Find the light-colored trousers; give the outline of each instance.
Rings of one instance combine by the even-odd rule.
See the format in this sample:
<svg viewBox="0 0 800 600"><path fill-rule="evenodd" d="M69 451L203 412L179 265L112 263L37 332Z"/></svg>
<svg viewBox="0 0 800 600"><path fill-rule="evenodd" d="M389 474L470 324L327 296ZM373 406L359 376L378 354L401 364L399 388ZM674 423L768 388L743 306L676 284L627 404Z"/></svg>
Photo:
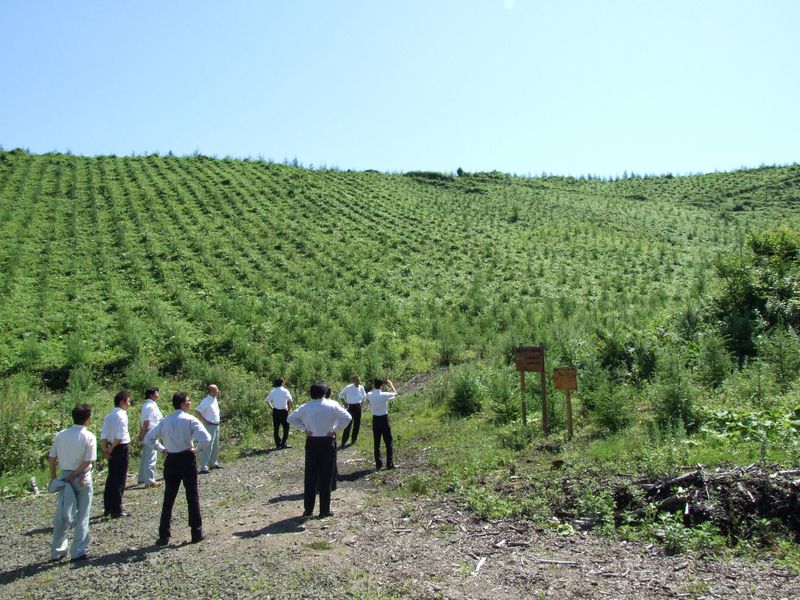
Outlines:
<svg viewBox="0 0 800 600"><path fill-rule="evenodd" d="M158 456L158 452L153 448L143 443L141 454L137 481L141 484L151 484L155 482L156 472L156 465Z"/></svg>
<svg viewBox="0 0 800 600"><path fill-rule="evenodd" d="M207 424L205 426L212 439L205 448L202 453L200 461L200 471L207 470L217 464L219 449L219 424Z"/></svg>
<svg viewBox="0 0 800 600"><path fill-rule="evenodd" d="M76 558L85 554L89 541L89 521L93 497L93 488L91 472L84 477L77 478L71 482L76 497L77 511L74 522L74 535L70 551L71 558ZM60 558L66 554L68 544L67 535L69 524L64 521L62 511L57 508L53 521L53 536L51 546L51 558L56 559ZM72 471L64 470L61 476L63 478L69 475ZM56 505L60 506L57 498Z"/></svg>

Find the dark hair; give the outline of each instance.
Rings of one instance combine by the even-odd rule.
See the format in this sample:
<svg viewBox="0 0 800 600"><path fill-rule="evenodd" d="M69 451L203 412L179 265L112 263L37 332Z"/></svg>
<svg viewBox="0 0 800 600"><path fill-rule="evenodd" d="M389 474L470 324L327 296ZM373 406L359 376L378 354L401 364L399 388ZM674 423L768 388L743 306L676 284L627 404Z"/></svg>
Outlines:
<svg viewBox="0 0 800 600"><path fill-rule="evenodd" d="M72 413L73 423L79 425L84 425L88 421L91 416L92 410L91 406L87 404L78 404L72 409Z"/></svg>
<svg viewBox="0 0 800 600"><path fill-rule="evenodd" d="M183 392L178 392L174 394L172 398L172 402L174 409L178 409L182 407L181 406L187 399L189 395L188 392L182 391Z"/></svg>
<svg viewBox="0 0 800 600"><path fill-rule="evenodd" d="M159 391L158 388L147 388L145 392L145 399L149 399L152 398L155 393Z"/></svg>
<svg viewBox="0 0 800 600"><path fill-rule="evenodd" d="M320 381L317 381L311 384L309 392L311 399L319 399L323 398L326 392L328 386L324 383Z"/></svg>
<svg viewBox="0 0 800 600"><path fill-rule="evenodd" d="M330 398L332 391L331 387L329 385L325 385L326 389L324 395L325 398Z"/></svg>
<svg viewBox="0 0 800 600"><path fill-rule="evenodd" d="M284 381L285 380L281 377L276 377L273 382L275 388L276 387L280 387L283 385Z"/></svg>
<svg viewBox="0 0 800 600"><path fill-rule="evenodd" d="M385 380L379 378L375 378L374 381L374 389L376 389L380 390L385 383Z"/></svg>
<svg viewBox="0 0 800 600"><path fill-rule="evenodd" d="M114 400L114 406L118 408L122 401L130 399L132 393L127 389L123 389L115 395Z"/></svg>

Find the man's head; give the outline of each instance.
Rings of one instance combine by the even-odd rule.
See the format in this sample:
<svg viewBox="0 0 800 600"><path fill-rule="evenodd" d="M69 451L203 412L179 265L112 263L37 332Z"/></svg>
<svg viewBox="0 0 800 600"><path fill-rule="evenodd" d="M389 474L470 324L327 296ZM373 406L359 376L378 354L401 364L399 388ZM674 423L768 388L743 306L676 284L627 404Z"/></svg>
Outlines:
<svg viewBox="0 0 800 600"><path fill-rule="evenodd" d="M208 395L209 395L215 398L218 396L219 392L217 385L213 384L212 384L208 386Z"/></svg>
<svg viewBox="0 0 800 600"><path fill-rule="evenodd" d="M358 386L362 383L361 382L359 375L355 374L354 374L351 379L352 383L356 386Z"/></svg>
<svg viewBox="0 0 800 600"><path fill-rule="evenodd" d="M384 380L380 378L375 378L374 381L374 389L380 390L383 386L385 384L385 380Z"/></svg>
<svg viewBox="0 0 800 600"><path fill-rule="evenodd" d="M151 399L155 401L157 400L159 395L159 391L158 388L147 388L145 392L145 399Z"/></svg>
<svg viewBox="0 0 800 600"><path fill-rule="evenodd" d="M115 395L114 400L114 406L121 408L125 410L130 406L130 399L131 395L130 390L124 389Z"/></svg>
<svg viewBox="0 0 800 600"><path fill-rule="evenodd" d="M87 404L78 404L72 409L72 413L73 423L77 425L86 425L90 419L92 411L91 407Z"/></svg>
<svg viewBox="0 0 800 600"><path fill-rule="evenodd" d="M275 388L276 387L282 387L284 383L284 379L281 377L276 377L273 382Z"/></svg>
<svg viewBox="0 0 800 600"><path fill-rule="evenodd" d="M323 382L317 381L312 383L310 387L309 394L312 399L320 399L324 397L327 389L327 385Z"/></svg>
<svg viewBox="0 0 800 600"><path fill-rule="evenodd" d="M173 395L172 400L172 404L175 410L182 409L188 412L188 408L191 403L188 392L178 392Z"/></svg>

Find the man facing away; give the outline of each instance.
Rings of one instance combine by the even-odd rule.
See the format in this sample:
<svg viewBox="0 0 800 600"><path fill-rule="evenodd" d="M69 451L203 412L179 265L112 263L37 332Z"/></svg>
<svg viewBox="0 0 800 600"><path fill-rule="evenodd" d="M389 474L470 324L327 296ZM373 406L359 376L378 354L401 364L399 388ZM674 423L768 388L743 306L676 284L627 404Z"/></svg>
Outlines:
<svg viewBox="0 0 800 600"><path fill-rule="evenodd" d="M395 388L391 381L377 378L374 381L374 389L367 394L368 399L373 417L372 422L374 446L374 456L376 469L381 469L382 465L380 442L382 437L386 446L387 462L386 469L394 469L393 454L393 441L390 423L388 415L388 402L396 397L397 393ZM385 385L391 386L391 392L383 392L381 388Z"/></svg>
<svg viewBox="0 0 800 600"><path fill-rule="evenodd" d="M209 469L214 469L223 468L218 464L219 444L219 436L220 412L218 400L219 391L217 385L213 384L208 386L207 394L202 400L195 411L197 417L211 436L211 442L201 454L200 463L200 473L205 474L209 473Z"/></svg>
<svg viewBox="0 0 800 600"><path fill-rule="evenodd" d="M356 444L360 428L362 404L366 398L366 393L358 375L353 375L351 383L343 388L337 397L345 401L345 407L352 417L352 421L344 430L342 437L341 448L345 447L352 431L352 445Z"/></svg>
<svg viewBox="0 0 800 600"><path fill-rule="evenodd" d="M341 429L351 421L351 415L335 401L324 398L328 386L321 382L316 382L310 386L311 401L301 406L289 415L288 422L295 427L306 432L304 492L304 517L310 517L313 513L316 496L318 491L320 500L320 518L333 516L330 510L330 499L336 453L336 431Z"/></svg>
<svg viewBox="0 0 800 600"><path fill-rule="evenodd" d="M140 419L140 431L138 439L141 446L142 444L140 463L138 475L138 483L143 484L145 488L156 487L162 485L155 478L156 473L157 453L155 449L150 446L143 444L144 438L148 431L156 426L161 420L163 416L157 404L159 396L159 390L156 388L148 388L145 392L145 401L142 407Z"/></svg>
<svg viewBox="0 0 800 600"><path fill-rule="evenodd" d="M72 521L75 530L70 552L71 560L76 561L86 559L89 539L89 520L93 496L91 469L96 457L97 442L95 436L86 427L90 419L92 410L88 404L78 404L72 410L73 425L57 433L48 456L50 475L50 491L61 490L53 521L53 533L51 547L51 560L59 560L65 556L67 551L67 531ZM60 479L56 479L56 464L63 470ZM67 498L74 499L74 504L67 502Z"/></svg>
<svg viewBox="0 0 800 600"><path fill-rule="evenodd" d="M192 404L187 392L178 392L172 396L172 404L176 411L166 417L147 433L144 443L166 454L164 465L164 497L160 521L157 545L164 546L168 544L171 536L171 518L175 500L182 482L185 489L192 543L197 543L205 539L202 529L202 519L200 509L196 458L194 445L196 441L198 450L203 450L211 442L211 436L199 420L189 414Z"/></svg>
<svg viewBox="0 0 800 600"><path fill-rule="evenodd" d="M293 399L289 390L284 387L284 378L278 377L273 381L274 389L270 391L267 397L267 401L272 409L273 428L275 445L277 449L288 448L287 441L289 432L288 415L292 408L293 403ZM279 437L279 431L282 427L282 437Z"/></svg>
<svg viewBox="0 0 800 600"><path fill-rule="evenodd" d="M109 515L113 518L126 517L131 514L123 510L122 499L126 483L129 460L129 446L130 440L127 411L130 406L130 391L126 389L118 392L114 398L114 409L108 414L104 418L101 430L101 440L104 454L108 459L108 471L104 491L104 517Z"/></svg>

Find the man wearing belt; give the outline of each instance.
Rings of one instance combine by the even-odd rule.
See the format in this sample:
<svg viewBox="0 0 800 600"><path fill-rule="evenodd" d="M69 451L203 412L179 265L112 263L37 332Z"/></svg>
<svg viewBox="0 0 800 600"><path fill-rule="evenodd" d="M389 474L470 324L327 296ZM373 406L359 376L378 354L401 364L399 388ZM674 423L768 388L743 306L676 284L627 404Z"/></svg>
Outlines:
<svg viewBox="0 0 800 600"><path fill-rule="evenodd" d="M156 487L162 485L155 478L157 458L157 452L153 448L142 443L147 432L159 423L163 416L157 404L159 396L159 390L156 388L148 388L145 392L145 401L141 409L139 443L142 445L140 463L138 475L138 483L143 484L145 488Z"/></svg>
<svg viewBox="0 0 800 600"><path fill-rule="evenodd" d="M89 542L89 520L93 496L93 489L91 473L92 464L96 459L97 438L86 427L91 416L91 407L87 404L80 404L73 407L72 414L74 425L61 431L56 435L48 456L51 480L50 485L51 492L56 486L56 463L62 469L61 480L65 486L71 486L70 490L62 489L61 494L73 493L76 509L73 522L75 530L70 553L73 561L83 560L87 558L86 550ZM53 533L51 547L51 560L59 560L67 554L67 533L72 515L64 515L62 495L57 503L56 513L53 520Z"/></svg>
<svg viewBox="0 0 800 600"><path fill-rule="evenodd" d="M130 440L127 411L130 406L130 390L121 390L114 398L114 410L104 417L101 432L102 452L108 459L108 471L104 491L104 516L110 516L114 518L127 517L131 514L123 510L122 499L126 483L129 460L129 446Z"/></svg>
<svg viewBox="0 0 800 600"><path fill-rule="evenodd" d="M192 543L197 543L205 539L202 529L202 519L200 511L197 471L194 441L198 450L203 450L211 442L211 436L199 420L189 414L191 407L191 401L187 392L180 392L173 395L172 402L175 412L160 421L145 437L144 443L166 454L164 465L164 475L165 489L157 545L164 546L168 544L171 536L171 521L173 506L181 484L183 483L187 499L189 523Z"/></svg>
<svg viewBox="0 0 800 600"><path fill-rule="evenodd" d="M205 449L201 455L200 462L200 473L205 474L209 473L209 469L215 469L222 468L217 461L219 450L219 437L220 411L217 397L219 393L217 385L212 384L208 386L208 394L202 400L195 411L195 413L211 437L211 442Z"/></svg>
<svg viewBox="0 0 800 600"><path fill-rule="evenodd" d="M372 422L374 446L374 456L376 469L380 469L383 465L381 458L380 442L382 437L386 446L387 460L386 469L395 469L393 458L393 441L390 423L388 415L388 402L396 397L397 393L395 388L391 381L377 378L374 381L374 389L367 396L373 417ZM391 392L384 392L380 389L385 385L391 386Z"/></svg>
<svg viewBox="0 0 800 600"><path fill-rule="evenodd" d="M283 386L284 382L283 378L279 377L274 380L274 388L267 397L267 401L272 409L272 414L275 445L277 449L288 448L287 442L289 431L289 426L287 419L289 412L292 409L293 401L290 391ZM278 436L280 427L283 429L282 438Z"/></svg>
<svg viewBox="0 0 800 600"><path fill-rule="evenodd" d="M346 407L352 418L352 422L344 429L341 445L342 450L347 443L352 429L352 445L356 444L360 428L362 404L367 396L358 375L353 375L351 384L347 385L339 394L339 399L344 399Z"/></svg>
<svg viewBox="0 0 800 600"><path fill-rule="evenodd" d="M335 461L336 443L335 439L336 431L341 429L351 421L351 415L335 401L323 399L328 386L321 382L316 382L310 386L311 401L301 406L289 415L288 422L295 427L306 432L304 494L304 517L312 516L317 492L320 499L320 518L333 516L330 510L330 499Z"/></svg>

